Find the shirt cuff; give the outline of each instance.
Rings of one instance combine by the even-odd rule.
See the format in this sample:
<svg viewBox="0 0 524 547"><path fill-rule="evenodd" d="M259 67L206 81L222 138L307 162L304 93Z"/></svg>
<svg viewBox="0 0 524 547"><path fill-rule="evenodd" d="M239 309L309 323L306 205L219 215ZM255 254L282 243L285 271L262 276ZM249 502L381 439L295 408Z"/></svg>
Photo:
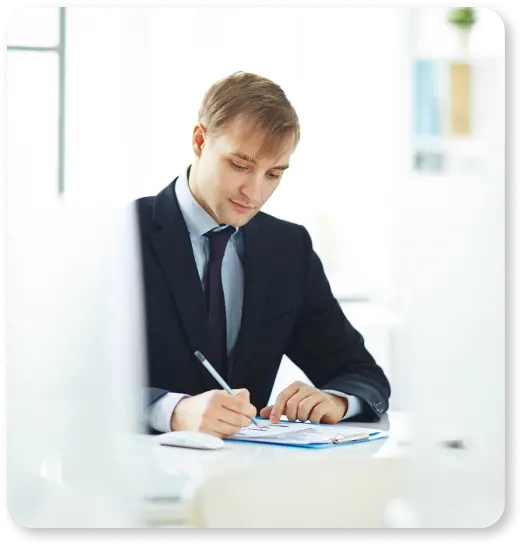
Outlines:
<svg viewBox="0 0 524 547"><path fill-rule="evenodd" d="M183 398L190 397L186 394L172 393L167 393L150 406L149 411L149 423L152 428L162 433L171 432L171 420L174 409Z"/></svg>
<svg viewBox="0 0 524 547"><path fill-rule="evenodd" d="M357 415L361 412L362 408L362 404L361 400L357 397L353 395L349 395L345 393L336 390L326 389L328 390L323 390L324 392L343 397L347 398L348 404L348 408L346 413L341 420L341 421Z"/></svg>

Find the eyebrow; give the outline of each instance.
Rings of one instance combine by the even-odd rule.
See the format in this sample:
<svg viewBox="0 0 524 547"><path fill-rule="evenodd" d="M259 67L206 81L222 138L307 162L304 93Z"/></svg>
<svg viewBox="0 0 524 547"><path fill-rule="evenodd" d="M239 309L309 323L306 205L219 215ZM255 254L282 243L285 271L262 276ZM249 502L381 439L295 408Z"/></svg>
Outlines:
<svg viewBox="0 0 524 547"><path fill-rule="evenodd" d="M256 165L256 160L249 156L245 154L238 152L240 153L233 152L232 155L238 158L253 164ZM280 165L282 166L277 166L270 168L272 169L283 170L281 171L288 169L290 165Z"/></svg>

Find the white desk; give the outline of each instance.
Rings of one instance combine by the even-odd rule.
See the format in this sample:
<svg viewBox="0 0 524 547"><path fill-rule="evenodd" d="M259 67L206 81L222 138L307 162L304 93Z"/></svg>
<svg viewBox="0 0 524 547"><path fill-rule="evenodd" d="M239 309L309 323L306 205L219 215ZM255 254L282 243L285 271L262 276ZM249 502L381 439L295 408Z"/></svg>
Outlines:
<svg viewBox="0 0 524 547"><path fill-rule="evenodd" d="M347 426L361 426L387 430L390 436L386 439L331 448L322 450L230 441L226 441L224 448L212 451L160 446L152 435L147 437L146 442L150 444L153 469L153 475L148 495L151 499L145 506L147 522L152 525L184 525L184 507L197 486L213 475L235 470L236 471L279 463L322 461L324 466L326 462L360 458L379 458L396 457L402 454L404 444L408 435L407 421L404 414L391 412L378 423L357 423L337 424L337 428Z"/></svg>

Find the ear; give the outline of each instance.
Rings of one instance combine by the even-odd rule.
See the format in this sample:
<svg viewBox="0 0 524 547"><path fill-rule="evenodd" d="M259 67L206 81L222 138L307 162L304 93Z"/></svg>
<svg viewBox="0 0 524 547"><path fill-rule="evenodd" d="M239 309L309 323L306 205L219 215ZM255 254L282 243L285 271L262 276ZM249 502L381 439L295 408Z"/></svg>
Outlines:
<svg viewBox="0 0 524 547"><path fill-rule="evenodd" d="M205 144L206 134L206 128L199 122L194 128L192 138L192 144L194 152L197 157L200 157Z"/></svg>

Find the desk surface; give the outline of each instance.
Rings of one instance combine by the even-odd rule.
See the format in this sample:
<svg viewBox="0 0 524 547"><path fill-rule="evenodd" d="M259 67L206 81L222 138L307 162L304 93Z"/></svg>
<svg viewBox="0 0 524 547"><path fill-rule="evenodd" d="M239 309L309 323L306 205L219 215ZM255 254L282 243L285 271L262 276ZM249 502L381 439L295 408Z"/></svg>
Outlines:
<svg viewBox="0 0 524 547"><path fill-rule="evenodd" d="M335 447L322 450L243 442L227 441L222 449L208 451L175 447L160 446L153 436L148 436L146 442L150 444L150 449L152 460L152 470L146 507L146 520L151 524L183 524L183 508L197 486L208 477L233 470L239 470L293 461L308 462L317 460L328 461L352 458L372 458L393 457L401 454L408 435L406 415L400 413L390 412L387 416L383 416L380 422L337 424L336 427L359 426L384 430L389 432L389 437L375 441Z"/></svg>

